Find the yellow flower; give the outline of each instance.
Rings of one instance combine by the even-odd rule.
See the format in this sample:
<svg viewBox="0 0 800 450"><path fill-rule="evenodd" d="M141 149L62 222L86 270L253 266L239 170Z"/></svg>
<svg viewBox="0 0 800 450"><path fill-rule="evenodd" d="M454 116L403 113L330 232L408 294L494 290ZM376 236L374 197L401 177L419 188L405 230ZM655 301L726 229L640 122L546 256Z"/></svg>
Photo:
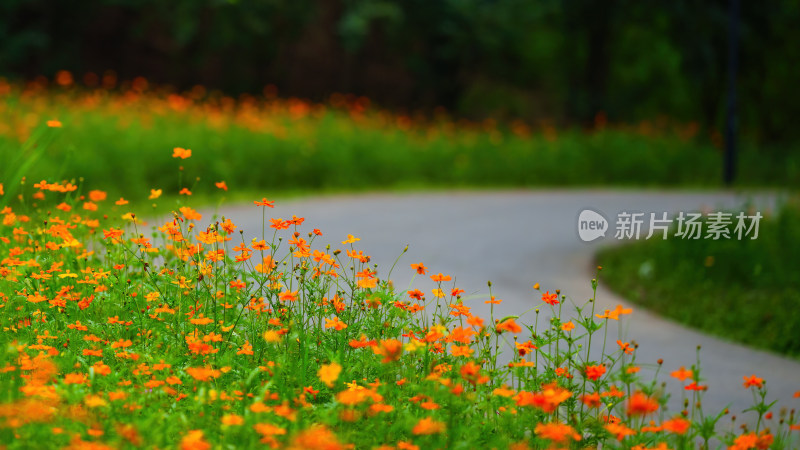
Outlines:
<svg viewBox="0 0 800 450"><path fill-rule="evenodd" d="M268 342L272 343L276 343L281 341L281 336L274 330L268 330L263 333L263 338Z"/></svg>
<svg viewBox="0 0 800 450"><path fill-rule="evenodd" d="M318 374L319 379L329 387L332 387L334 382L337 380L342 369L341 365L333 361L331 364L324 365L319 369Z"/></svg>
<svg viewBox="0 0 800 450"><path fill-rule="evenodd" d="M347 239L348 240L342 241L342 244L350 244L360 240L360 238L357 238L352 235L353 234L348 234Z"/></svg>

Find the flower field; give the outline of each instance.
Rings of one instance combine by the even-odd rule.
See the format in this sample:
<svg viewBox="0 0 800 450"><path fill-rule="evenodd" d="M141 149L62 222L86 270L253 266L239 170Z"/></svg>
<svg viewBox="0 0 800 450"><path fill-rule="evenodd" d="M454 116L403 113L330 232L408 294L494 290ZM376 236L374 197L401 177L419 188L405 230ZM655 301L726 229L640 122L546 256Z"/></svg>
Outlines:
<svg viewBox="0 0 800 450"><path fill-rule="evenodd" d="M214 195L213 181L226 180L233 191L248 198L266 190L280 195L295 191L305 192L470 187L585 186L717 186L722 159L720 137L692 123L679 124L663 119L631 124L610 124L601 117L589 128L567 127L554 121L539 123L455 120L446 114L389 113L373 106L367 98L337 94L324 103L279 97L269 85L262 93L234 98L198 85L185 93L149 83L146 79L118 80L113 73L76 75L63 71L53 79L39 78L25 83L0 80L0 159L14 159L41 123L56 119L63 124L58 143L24 173L32 180L82 178L93 187L134 202L145 201L152 187L174 194L185 187L195 195ZM797 152L785 151L786 161L763 157L766 149L743 145L740 185L795 186L800 176L800 161L793 159ZM177 147L195 149L194 157L184 162L188 176L178 178L168 150Z"/></svg>
<svg viewBox="0 0 800 450"><path fill-rule="evenodd" d="M562 294L532 288L533 308L552 309L554 319L545 325L526 316L477 317L451 277L421 263L397 265L438 284L432 292L399 291L370 264L369 244L352 235L341 237L341 248L319 247L314 241L324 233L300 217L271 218L272 201L263 198L252 203L264 216L261 240L244 241L233 217L206 218L182 199L169 220L151 225L129 209L128 201L76 180L27 179L28 160L22 158L0 185L0 340L0 442L8 448L292 448L296 449L579 448L675 449L721 446L736 449L797 447L800 425L793 411L773 411L763 378L743 373L742 388L753 391L753 408L747 411L703 411L701 399L711 381L701 378L701 366L659 368L683 383L680 392L666 392L656 382L639 377L635 343L609 340L605 332L608 321L630 320L631 309L596 311L592 299L573 317L561 316ZM66 125L54 118L33 128L22 153L46 158L47 144ZM195 156L190 148L161 149L176 171ZM155 186L140 194L157 203L165 188ZM672 411L666 407L670 395L684 399L684 409ZM226 180L203 181L208 189L228 190ZM182 174L173 194L189 189ZM511 355L509 364L499 363L500 354ZM490 296L484 301L494 305L502 300Z"/></svg>

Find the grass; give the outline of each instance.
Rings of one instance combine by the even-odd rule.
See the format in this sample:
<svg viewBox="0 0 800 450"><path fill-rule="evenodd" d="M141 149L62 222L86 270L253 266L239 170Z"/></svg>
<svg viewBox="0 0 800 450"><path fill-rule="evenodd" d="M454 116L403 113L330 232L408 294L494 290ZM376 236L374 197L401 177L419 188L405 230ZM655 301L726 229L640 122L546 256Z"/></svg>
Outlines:
<svg viewBox="0 0 800 450"><path fill-rule="evenodd" d="M690 368L663 367L682 383L675 395L686 401L684 411L669 411L663 385L641 375L635 345L628 342L604 343L609 321L626 320L630 310L596 311L593 297L572 318L560 313L566 296L544 292L534 308L551 309L554 319L546 325L526 317L533 309L508 317L478 317L471 312L471 301L502 302L494 297L464 299L449 275L430 275L423 263L404 267L439 284L433 292L399 291L377 273L357 236L342 236L341 248L317 248L315 238L323 233L301 219L269 220L270 200L254 201L264 217L263 239L243 243L233 220L207 225L188 204L160 226L146 229L132 217L120 218L126 207L101 190L60 182L7 184L28 167L22 161L5 180L0 228L0 441L9 448L125 448L147 447L192 449L268 447L302 449L388 448L406 449L451 448L565 448L686 449L718 440L736 449L789 447L798 444L794 430L800 430L794 415L773 417L764 381L753 374L743 386L753 392L754 406L740 414L754 419L753 427L717 424L727 411L703 411L702 396L710 381L703 378L699 362ZM46 140L60 130L38 127L35 151L47 155ZM168 159L175 169L186 160ZM501 354L509 355L508 365L499 363Z"/></svg>
<svg viewBox="0 0 800 450"><path fill-rule="evenodd" d="M686 240L670 236L668 240L635 241L629 244L605 249L598 254L596 261L604 266L603 279L611 288L625 297L657 313L718 336L795 357L800 357L800 344L796 333L800 326L800 311L797 306L800 290L797 281L800 265L796 255L800 252L800 209L796 201L784 207L777 216L762 219L757 239Z"/></svg>
<svg viewBox="0 0 800 450"><path fill-rule="evenodd" d="M235 100L199 87L183 94L148 86L143 78L108 89L75 86L61 78L62 85L41 80L23 85L0 81L0 159L18 156L20 143L28 141L35 127L47 120L57 120L63 125L57 144L48 147L47 155L25 173L30 180L83 180L92 186L133 201L146 200L152 187L175 195L180 184L196 194L212 194L215 182L224 180L235 192L340 191L414 188L572 186L651 186L716 187L720 181L721 151L694 124L678 125L663 120L630 125L598 125L594 130L558 129L548 124L532 127L522 123L500 124L491 121L471 123L440 116L430 119L393 114L370 107L366 99L334 95L327 104L311 104L297 99L247 96ZM740 159L742 185L796 185L800 177L800 159L797 152L784 151L782 159L746 145ZM175 177L170 152L174 147L193 149L193 158L184 161L184 178Z"/></svg>

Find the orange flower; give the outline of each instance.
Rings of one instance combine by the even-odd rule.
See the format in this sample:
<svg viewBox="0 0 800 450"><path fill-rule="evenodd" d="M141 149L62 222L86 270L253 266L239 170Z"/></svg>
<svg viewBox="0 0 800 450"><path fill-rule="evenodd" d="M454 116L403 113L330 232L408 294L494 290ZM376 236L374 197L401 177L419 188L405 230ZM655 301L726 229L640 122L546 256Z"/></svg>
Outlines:
<svg viewBox="0 0 800 450"><path fill-rule="evenodd" d="M467 345L463 346L453 345L451 348L452 356L459 356L470 357L475 351Z"/></svg>
<svg viewBox="0 0 800 450"><path fill-rule="evenodd" d="M685 385L685 390L702 391L708 390L706 385L700 385L695 382L692 382L692 383L686 386Z"/></svg>
<svg viewBox="0 0 800 450"><path fill-rule="evenodd" d="M658 410L659 404L657 400L648 396L641 392L635 392L628 400L627 414L630 416L641 416L650 414Z"/></svg>
<svg viewBox="0 0 800 450"><path fill-rule="evenodd" d="M556 305L560 303L558 299L558 294L554 293L550 294L548 290L547 292L542 294L542 301L548 304L552 305Z"/></svg>
<svg viewBox="0 0 800 450"><path fill-rule="evenodd" d="M693 372L692 370L688 370L683 366L681 366L679 370L671 372L671 376L683 382L687 379L692 377L693 376Z"/></svg>
<svg viewBox="0 0 800 450"><path fill-rule="evenodd" d="M73 82L73 76L69 71L65 70L59 70L56 74L55 79L56 83L61 86L70 86Z"/></svg>
<svg viewBox="0 0 800 450"><path fill-rule="evenodd" d="M600 378L606 371L605 365L599 364L601 365L593 365L587 366L585 371L586 377L594 381Z"/></svg>
<svg viewBox="0 0 800 450"><path fill-rule="evenodd" d="M636 432L628 427L621 423L610 423L605 426L606 430L616 437L617 440L621 441L627 436L636 434Z"/></svg>
<svg viewBox="0 0 800 450"><path fill-rule="evenodd" d="M267 207L274 208L274 201L270 201L265 198L265 197L261 199L263 200L258 201L254 201L254 204L258 206L265 206Z"/></svg>
<svg viewBox="0 0 800 450"><path fill-rule="evenodd" d="M221 419L222 425L231 426L238 426L244 424L244 417L234 414L225 414Z"/></svg>
<svg viewBox="0 0 800 450"><path fill-rule="evenodd" d="M64 384L82 384L86 382L86 378L84 374L80 373L69 373L64 376Z"/></svg>
<svg viewBox="0 0 800 450"><path fill-rule="evenodd" d="M631 354L634 352L634 348L628 342L624 342L621 340L617 340L616 343L625 354Z"/></svg>
<svg viewBox="0 0 800 450"><path fill-rule="evenodd" d="M333 383L337 380L342 369L342 366L335 362L330 363L332 364L322 365L317 374L319 379L329 387L329 388L333 386Z"/></svg>
<svg viewBox="0 0 800 450"><path fill-rule="evenodd" d="M601 398L599 392L595 392L591 394L585 394L580 397L581 401L589 408L597 408L602 406Z"/></svg>
<svg viewBox="0 0 800 450"><path fill-rule="evenodd" d="M211 448L211 445L205 440L204 435L202 430L191 430L181 439L180 446L181 450L207 450Z"/></svg>
<svg viewBox="0 0 800 450"><path fill-rule="evenodd" d="M490 298L491 299L484 302L486 304L501 304L502 302L502 300L498 299L497 300L495 296L491 296Z"/></svg>
<svg viewBox="0 0 800 450"><path fill-rule="evenodd" d="M623 309L622 305L617 305L614 311L606 310L603 315L595 315L599 318L605 318L613 320L618 320L620 315L624 315L632 313L632 308Z"/></svg>
<svg viewBox="0 0 800 450"><path fill-rule="evenodd" d="M174 147L172 157L175 158L187 159L187 158L191 157L192 152L190 149L186 149L178 147Z"/></svg>
<svg viewBox="0 0 800 450"><path fill-rule="evenodd" d="M48 120L46 124L48 125L46 126L53 128L57 128L62 127L62 123L60 121L56 120Z"/></svg>
<svg viewBox="0 0 800 450"><path fill-rule="evenodd" d="M150 197L149 195L148 199L156 199L161 196L163 191L160 189L151 189L150 192Z"/></svg>
<svg viewBox="0 0 800 450"><path fill-rule="evenodd" d="M227 185L225 181L221 181L219 182L215 182L215 186L220 189L227 191L228 189Z"/></svg>
<svg viewBox="0 0 800 450"><path fill-rule="evenodd" d="M449 275L444 275L440 273L436 275L431 275L430 278L435 282L451 281L451 278Z"/></svg>
<svg viewBox="0 0 800 450"><path fill-rule="evenodd" d="M325 323L325 328L334 328L338 331L347 328L348 325L340 320L339 318L335 316L332 320L327 318L325 319L326 325Z"/></svg>
<svg viewBox="0 0 800 450"><path fill-rule="evenodd" d="M748 388L752 386L756 386L759 389L763 387L764 380L762 378L756 377L754 374L749 377L745 376L743 377L744 381L743 386L745 387L743 388Z"/></svg>
<svg viewBox="0 0 800 450"><path fill-rule="evenodd" d="M679 416L672 419L664 421L662 424L663 429L670 432L677 434L683 434L691 427L691 422L684 418Z"/></svg>
<svg viewBox="0 0 800 450"><path fill-rule="evenodd" d="M291 301L293 302L298 300L298 291L290 291L286 290L279 295L279 299L282 301Z"/></svg>
<svg viewBox="0 0 800 450"><path fill-rule="evenodd" d="M191 196L192 194L192 193L189 189L184 187L179 191L179 195L184 195Z"/></svg>
<svg viewBox="0 0 800 450"><path fill-rule="evenodd" d="M122 197L120 197L120 199L115 202L115 204L121 206L125 205L129 203L130 202L126 200Z"/></svg>
<svg viewBox="0 0 800 450"><path fill-rule="evenodd" d="M501 323L496 326L496 330L499 332L508 331L515 334L521 332L522 328L512 319L509 319Z"/></svg>
<svg viewBox="0 0 800 450"><path fill-rule="evenodd" d="M347 237L348 238L344 241L342 241L342 244L351 244L357 241L360 241L360 238L357 238L352 235L353 234L348 234Z"/></svg>
<svg viewBox="0 0 800 450"><path fill-rule="evenodd" d="M486 383L489 379L489 378L480 374L481 366L471 361L461 367L460 372L461 377L468 382L473 385Z"/></svg>
<svg viewBox="0 0 800 450"><path fill-rule="evenodd" d="M574 329L575 327L574 323L571 321L569 321L563 324L562 323L561 329L568 332Z"/></svg>
<svg viewBox="0 0 800 450"><path fill-rule="evenodd" d="M562 443L570 439L577 441L581 441L581 436L568 424L550 423L546 424L540 423L535 428L534 433L541 437L552 441Z"/></svg>
<svg viewBox="0 0 800 450"><path fill-rule="evenodd" d="M253 426L256 432L264 436L286 435L286 429L280 427L272 424L264 423L258 423Z"/></svg>
<svg viewBox="0 0 800 450"><path fill-rule="evenodd" d="M444 432L446 428L445 423L437 421L429 417L427 417L420 420L412 429L412 433L416 435L424 435L435 434L439 433Z"/></svg>
<svg viewBox="0 0 800 450"><path fill-rule="evenodd" d="M184 370L193 378L198 381L208 381L214 378L218 378L221 374L220 370L213 369L209 367L201 367L197 368L193 367L190 367Z"/></svg>
<svg viewBox="0 0 800 450"><path fill-rule="evenodd" d="M386 363L398 360L402 352L402 344L399 340L393 339L381 340L378 346L373 347L373 352L376 354L384 357L381 363Z"/></svg>
<svg viewBox="0 0 800 450"><path fill-rule="evenodd" d="M106 199L107 197L107 193L103 191L99 190L92 190L88 193L90 201L97 202L102 201Z"/></svg>
<svg viewBox="0 0 800 450"><path fill-rule="evenodd" d="M417 264L411 264L411 268L415 270L418 274L422 275L426 274L427 270L427 268L422 264L424 263L419 263Z"/></svg>
<svg viewBox="0 0 800 450"><path fill-rule="evenodd" d="M342 450L351 447L345 445L340 442L335 434L323 425L313 425L310 428L300 432L293 438L292 443L288 448L292 450L309 449Z"/></svg>

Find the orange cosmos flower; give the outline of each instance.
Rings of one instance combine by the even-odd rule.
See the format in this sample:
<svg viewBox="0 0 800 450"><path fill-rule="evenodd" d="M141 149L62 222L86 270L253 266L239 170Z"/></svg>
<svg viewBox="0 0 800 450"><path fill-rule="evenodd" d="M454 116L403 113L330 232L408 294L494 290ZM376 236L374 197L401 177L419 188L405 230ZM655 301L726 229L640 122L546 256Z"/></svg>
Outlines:
<svg viewBox="0 0 800 450"><path fill-rule="evenodd" d="M468 382L473 385L482 384L488 381L490 379L488 377L480 374L481 366L471 361L461 367L460 372L461 377Z"/></svg>
<svg viewBox="0 0 800 450"><path fill-rule="evenodd" d="M689 429L691 425L690 421L680 416L676 416L674 419L667 420L662 423L662 428L667 431L677 434L684 434Z"/></svg>
<svg viewBox="0 0 800 450"><path fill-rule="evenodd" d="M412 433L416 435L424 435L435 434L440 433L445 431L446 427L445 423L441 422L435 420L430 417L426 417L417 422L417 424L412 428Z"/></svg>
<svg viewBox="0 0 800 450"><path fill-rule="evenodd" d="M274 201L270 201L265 198L265 197L261 199L263 200L258 201L254 201L254 204L258 206L265 206L267 207L274 208Z"/></svg>
<svg viewBox="0 0 800 450"><path fill-rule="evenodd" d="M451 348L452 355L455 356L459 356L470 357L474 352L474 350L468 346L463 346L453 345Z"/></svg>
<svg viewBox="0 0 800 450"><path fill-rule="evenodd" d="M628 400L627 414L630 416L641 416L650 414L658 410L659 404L657 400L648 396L641 392L635 392Z"/></svg>
<svg viewBox="0 0 800 450"><path fill-rule="evenodd" d="M754 374L749 377L745 376L743 377L744 381L743 386L745 387L743 388L748 388L752 386L756 386L759 389L763 387L764 380L762 378L756 377Z"/></svg>
<svg viewBox="0 0 800 450"><path fill-rule="evenodd" d="M238 426L244 424L244 417L234 414L225 414L221 419L222 425L231 426Z"/></svg>
<svg viewBox="0 0 800 450"><path fill-rule="evenodd" d="M593 365L587 366L585 371L586 377L594 381L598 380L606 371L606 367L601 364L599 365Z"/></svg>
<svg viewBox="0 0 800 450"><path fill-rule="evenodd" d="M190 149L186 149L178 147L174 147L172 157L175 158L187 159L187 158L191 157L192 152Z"/></svg>
<svg viewBox="0 0 800 450"><path fill-rule="evenodd" d="M598 392L595 392L591 394L585 394L580 397L581 401L589 408L598 408L602 406L601 397Z"/></svg>
<svg viewBox="0 0 800 450"><path fill-rule="evenodd" d="M150 195L148 198L152 200L152 199L156 199L161 196L163 191L160 189L151 189L150 191Z"/></svg>
<svg viewBox="0 0 800 450"><path fill-rule="evenodd" d="M336 380L337 380L342 369L342 366L335 362L330 363L332 364L322 365L317 374L319 379L330 388Z"/></svg>
<svg viewBox="0 0 800 450"><path fill-rule="evenodd" d="M214 378L218 378L221 374L219 370L208 367L200 367L198 368L192 367L185 369L185 370L191 377L198 381L208 381Z"/></svg>
<svg viewBox="0 0 800 450"><path fill-rule="evenodd" d="M381 363L386 363L398 360L402 352L402 344L399 340L393 339L379 341L380 342L378 346L373 347L373 352L384 357Z"/></svg>
<svg viewBox="0 0 800 450"><path fill-rule="evenodd" d="M62 123L60 121L56 120L48 120L46 124L48 125L46 126L53 128L57 128L62 127Z"/></svg>
<svg viewBox="0 0 800 450"><path fill-rule="evenodd" d="M515 334L521 332L522 328L512 319L509 319L501 323L496 326L496 330L499 332L508 331Z"/></svg>
<svg viewBox="0 0 800 450"><path fill-rule="evenodd" d="M610 423L605 426L606 430L615 436L618 441L621 441L627 436L636 434L636 432L628 427L621 423Z"/></svg>
<svg viewBox="0 0 800 450"><path fill-rule="evenodd" d="M348 234L347 237L348 238L344 241L342 241L342 244L351 244L355 242L362 240L359 238L354 237L352 234Z"/></svg>
<svg viewBox="0 0 800 450"><path fill-rule="evenodd" d="M632 313L632 308L623 309L622 305L617 305L614 311L606 310L603 315L597 315L595 316L602 319L605 318L613 320L619 320L619 316L628 314Z"/></svg>
<svg viewBox="0 0 800 450"><path fill-rule="evenodd" d="M577 441L581 440L581 436L570 426L566 424L552 423L545 424L539 423L535 428L534 432L538 436L555 442L562 443L570 439Z"/></svg>
<svg viewBox="0 0 800 450"><path fill-rule="evenodd" d="M556 293L550 294L548 290L547 292L542 294L542 301L551 305L555 305L560 303L558 299L558 295Z"/></svg>
<svg viewBox="0 0 800 450"><path fill-rule="evenodd" d="M300 432L293 438L292 443L288 448L295 449L314 449L337 450L343 450L347 448L351 448L351 446L345 445L340 442L335 434L323 425L313 425L308 429Z"/></svg>
<svg viewBox="0 0 800 450"><path fill-rule="evenodd" d="M335 316L332 320L327 318L325 319L326 325L325 323L325 328L334 328L338 331L347 328L348 325L340 320L339 318Z"/></svg>
<svg viewBox="0 0 800 450"><path fill-rule="evenodd" d="M202 430L191 430L181 439L180 446L181 450L207 450L211 448L211 445L205 440L204 435Z"/></svg>
<svg viewBox="0 0 800 450"><path fill-rule="evenodd" d="M427 268L422 264L424 263L420 263L418 264L411 264L411 268L414 269L417 273L422 275L426 274L427 270Z"/></svg>
<svg viewBox="0 0 800 450"><path fill-rule="evenodd" d="M286 290L279 295L279 299L282 301L291 301L293 302L298 300L298 292L300 291L290 291Z"/></svg>
<svg viewBox="0 0 800 450"><path fill-rule="evenodd" d="M227 185L225 181L221 181L219 182L215 182L215 186L220 189L227 191L228 189Z"/></svg>
<svg viewBox="0 0 800 450"><path fill-rule="evenodd" d="M179 195L184 195L191 196L192 194L192 193L189 189L184 187L179 191Z"/></svg>
<svg viewBox="0 0 800 450"><path fill-rule="evenodd" d="M568 332L574 329L575 327L574 323L570 321L569 321L566 323L562 324L561 329Z"/></svg>
<svg viewBox="0 0 800 450"><path fill-rule="evenodd" d="M705 385L700 385L695 382L692 382L692 383L688 385L683 389L688 390L699 391L703 391L707 390L708 387Z"/></svg>
<svg viewBox="0 0 800 450"><path fill-rule="evenodd" d="M671 372L671 376L683 382L687 379L692 377L693 376L693 372L692 370L688 370L683 366L681 366L679 370Z"/></svg>
<svg viewBox="0 0 800 450"><path fill-rule="evenodd" d="M103 191L99 190L92 190L88 193L90 201L97 202L102 201L106 199L107 197L107 193Z"/></svg>
<svg viewBox="0 0 800 450"><path fill-rule="evenodd" d="M82 384L86 382L86 378L84 374L80 373L69 373L64 376L64 384Z"/></svg>
<svg viewBox="0 0 800 450"><path fill-rule="evenodd" d="M430 278L435 282L450 281L451 277L448 275L444 275L440 273L436 275L431 275Z"/></svg>

